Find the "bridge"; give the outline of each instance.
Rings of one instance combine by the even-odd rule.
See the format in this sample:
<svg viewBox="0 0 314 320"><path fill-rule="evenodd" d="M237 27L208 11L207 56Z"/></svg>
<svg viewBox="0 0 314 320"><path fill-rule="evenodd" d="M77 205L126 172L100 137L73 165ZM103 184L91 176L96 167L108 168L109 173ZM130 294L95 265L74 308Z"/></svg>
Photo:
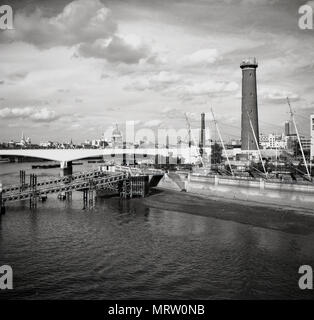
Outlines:
<svg viewBox="0 0 314 320"><path fill-rule="evenodd" d="M121 148L89 149L0 149L0 156L4 157L8 156L21 157L29 157L54 161L60 162L60 169L66 169L70 166L72 161L88 158L98 157L102 157L110 155L124 155L128 154L137 155L142 155L158 156L159 158L158 163L162 163L161 161L167 162L167 157L170 162L179 157L185 159L186 163L193 163L199 154L199 148L193 146L190 148L183 147L173 148Z"/></svg>
<svg viewBox="0 0 314 320"><path fill-rule="evenodd" d="M99 190L107 190L118 194L124 198L132 198L135 196L140 196L144 197L148 194L150 185L156 184L155 176L161 178L164 173L160 170L140 170L121 166L113 167L115 171L108 170L103 167L98 170L88 171L62 177L46 179L37 182L37 176L30 174L30 183L25 183L25 172L20 170L20 185L1 186L0 193L1 214L5 214L5 205L10 202L29 200L31 208L36 208L38 199L45 200L48 194L57 193L65 198L70 198L73 191L83 191L84 208L88 206L93 206L95 195Z"/></svg>
<svg viewBox="0 0 314 320"><path fill-rule="evenodd" d="M104 149L4 149L0 150L0 156L30 157L43 159L62 162L68 162L81 159L95 157L110 155L114 154L117 155L129 154L144 155L142 154L151 155L159 155L166 156L172 152L175 156L178 154L178 149L170 149L162 148L164 149L150 148L145 149L133 148L106 148Z"/></svg>

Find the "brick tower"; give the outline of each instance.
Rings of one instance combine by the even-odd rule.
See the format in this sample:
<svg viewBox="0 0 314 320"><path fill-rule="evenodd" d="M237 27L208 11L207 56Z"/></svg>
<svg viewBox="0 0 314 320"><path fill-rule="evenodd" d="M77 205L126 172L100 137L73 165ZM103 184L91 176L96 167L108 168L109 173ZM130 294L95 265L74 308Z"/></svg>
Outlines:
<svg viewBox="0 0 314 320"><path fill-rule="evenodd" d="M256 58L249 58L244 60L243 60L239 67L242 69L242 113L241 130L242 150L256 150L258 149L256 144L251 126L250 121L251 120L254 132L258 143L259 143L259 133L258 118L257 95L256 75L256 71L258 64Z"/></svg>

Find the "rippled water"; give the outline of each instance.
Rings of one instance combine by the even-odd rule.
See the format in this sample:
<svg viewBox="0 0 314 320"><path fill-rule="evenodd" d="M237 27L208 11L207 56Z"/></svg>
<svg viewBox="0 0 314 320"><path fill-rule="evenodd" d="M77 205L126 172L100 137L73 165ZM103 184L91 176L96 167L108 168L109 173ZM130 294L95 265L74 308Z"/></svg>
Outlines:
<svg viewBox="0 0 314 320"><path fill-rule="evenodd" d="M82 210L82 195L78 192L73 194L72 202L60 201L54 196L49 196L47 202L39 204L37 211L30 212L27 202L10 205L0 224L0 265L9 263L14 269L14 291L0 292L0 298L53 299L116 299L180 298L184 299L259 298L313 298L313 293L298 290L298 267L303 264L314 265L314 220L310 217L300 219L294 213L265 208L255 208L192 197L186 194L165 192L157 193L146 199L122 200L115 198L97 200L96 208L92 211ZM4 184L17 182L19 168L24 167L29 173L31 164L0 164L0 179ZM58 174L58 169L45 170L35 170L40 176ZM289 218L290 229L280 228L287 224ZM299 221L299 227L294 229L294 221ZM197 203L194 208L185 204ZM275 218L268 218L272 212ZM83 166L74 168L81 171Z"/></svg>

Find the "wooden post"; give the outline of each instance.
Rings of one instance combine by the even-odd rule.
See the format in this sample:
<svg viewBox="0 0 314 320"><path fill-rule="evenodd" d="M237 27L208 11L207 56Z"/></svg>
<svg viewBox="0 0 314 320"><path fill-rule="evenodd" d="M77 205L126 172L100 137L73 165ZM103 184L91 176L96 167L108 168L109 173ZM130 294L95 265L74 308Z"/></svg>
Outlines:
<svg viewBox="0 0 314 320"><path fill-rule="evenodd" d="M35 174L31 174L30 177L30 189L32 190L32 194L30 196L30 209L33 209L37 207L37 196L36 192L37 180L37 176Z"/></svg>
<svg viewBox="0 0 314 320"><path fill-rule="evenodd" d="M20 182L21 190L23 190L25 186L25 172L24 170L20 170Z"/></svg>
<svg viewBox="0 0 314 320"><path fill-rule="evenodd" d="M87 208L88 198L88 189L84 189L83 192L83 209L86 209Z"/></svg>
<svg viewBox="0 0 314 320"><path fill-rule="evenodd" d="M65 194L66 200L68 200L68 201L72 200L72 191L66 191ZM71 183L72 181L72 175L70 175L69 174L68 179L66 183Z"/></svg>

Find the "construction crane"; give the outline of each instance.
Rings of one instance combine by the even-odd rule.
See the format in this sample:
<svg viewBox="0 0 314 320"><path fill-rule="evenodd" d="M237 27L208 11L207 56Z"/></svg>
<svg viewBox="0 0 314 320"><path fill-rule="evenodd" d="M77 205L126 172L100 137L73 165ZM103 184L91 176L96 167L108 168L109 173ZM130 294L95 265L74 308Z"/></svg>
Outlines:
<svg viewBox="0 0 314 320"><path fill-rule="evenodd" d="M186 113L184 113L185 118L186 120L188 132L188 145L190 149L192 144L191 137L191 127L188 117Z"/></svg>
<svg viewBox="0 0 314 320"><path fill-rule="evenodd" d="M294 113L292 109L289 97L287 97L287 101L290 111L291 118L293 122L296 134L297 134L297 136L301 151L302 155L306 170L307 174L309 180L311 180L311 176L309 172L303 148L300 137L296 123L294 116Z"/></svg>
<svg viewBox="0 0 314 320"><path fill-rule="evenodd" d="M190 155L191 153L191 145L192 139L195 146L197 146L196 139L195 138L192 132L192 131L189 119L187 115L187 113L184 113L187 125L188 131L189 141L189 145ZM197 156L201 163L204 168L204 162L200 152L200 149L197 147L196 148L197 152Z"/></svg>
<svg viewBox="0 0 314 320"><path fill-rule="evenodd" d="M215 118L215 116L212 108L211 107L211 111L213 118L213 119L218 135L223 148L224 149L228 164L229 167L231 172L232 176L234 176L234 173L232 169L226 149L222 138L218 124Z"/></svg>
<svg viewBox="0 0 314 320"><path fill-rule="evenodd" d="M246 108L246 112L249 120L250 126L252 131L256 146L258 150L258 152L263 169L266 179L268 178L268 172L267 172L263 161L261 152L259 146L255 131L254 130L254 129L251 119L250 115L247 109Z"/></svg>

